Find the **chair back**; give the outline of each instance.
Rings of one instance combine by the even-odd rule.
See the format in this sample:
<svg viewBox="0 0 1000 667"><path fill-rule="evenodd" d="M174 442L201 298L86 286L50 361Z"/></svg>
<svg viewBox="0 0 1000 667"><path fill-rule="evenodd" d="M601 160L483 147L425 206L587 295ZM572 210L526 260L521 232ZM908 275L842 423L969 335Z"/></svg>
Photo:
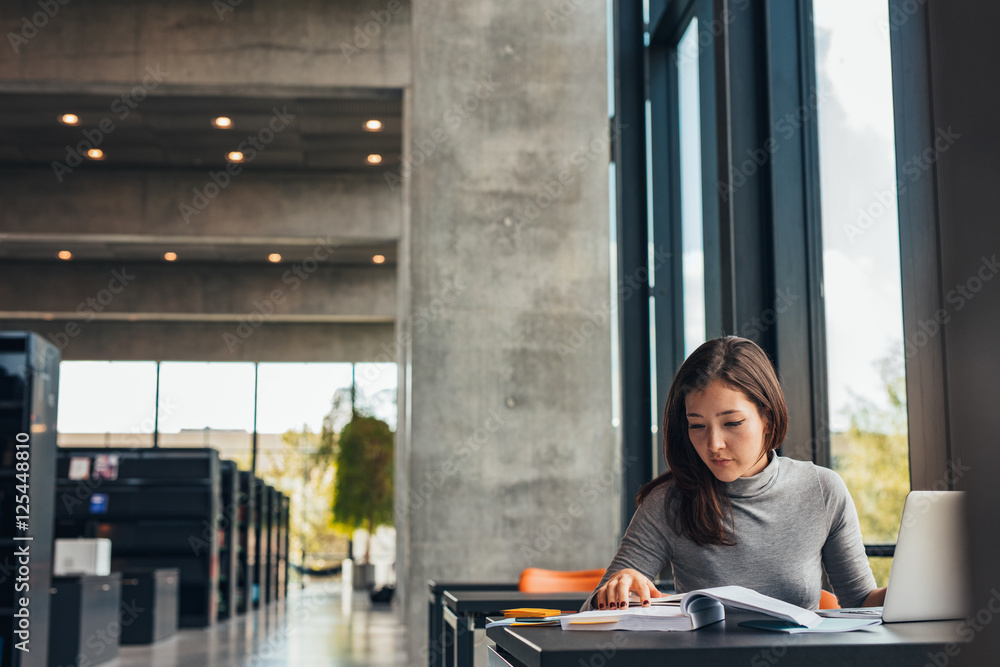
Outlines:
<svg viewBox="0 0 1000 667"><path fill-rule="evenodd" d="M839 601L836 595L831 592L825 590L821 590L819 609L840 609Z"/></svg>
<svg viewBox="0 0 1000 667"><path fill-rule="evenodd" d="M534 593L587 592L594 590L597 586L605 573L605 569L598 569L574 571L562 571L537 568L527 568L521 572L518 584L518 591Z"/></svg>

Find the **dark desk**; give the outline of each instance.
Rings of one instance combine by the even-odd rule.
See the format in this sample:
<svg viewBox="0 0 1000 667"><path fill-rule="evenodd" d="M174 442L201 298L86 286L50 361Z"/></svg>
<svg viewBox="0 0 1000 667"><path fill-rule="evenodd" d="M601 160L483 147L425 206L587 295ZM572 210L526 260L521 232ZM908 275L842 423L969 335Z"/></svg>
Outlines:
<svg viewBox="0 0 1000 667"><path fill-rule="evenodd" d="M474 655L474 634L476 629L485 627L485 620L488 615L502 615L502 610L521 607L537 607L573 611L578 610L592 592L538 593L525 593L517 591L485 591L481 590L461 591L445 589L442 600L444 605L443 615L444 621L443 646L445 658L444 667L472 667Z"/></svg>
<svg viewBox="0 0 1000 667"><path fill-rule="evenodd" d="M806 665L810 667L872 666L885 667L933 664L930 654L945 653L945 646L954 642L952 653L962 646L958 631L963 621L924 622L887 624L848 633L790 635L738 627L738 622L762 616L726 609L726 621L689 632L565 631L557 627L495 627L487 630L487 637L497 645L489 649L489 667L579 667L583 665L618 665L667 664L667 658L671 667L748 665L762 667Z"/></svg>
<svg viewBox="0 0 1000 667"><path fill-rule="evenodd" d="M517 583L451 582L440 582L429 578L427 582L429 595L428 602L429 621L428 656L428 667L441 667L444 661L444 644L443 595L446 590L459 591L477 590L482 591L517 591Z"/></svg>

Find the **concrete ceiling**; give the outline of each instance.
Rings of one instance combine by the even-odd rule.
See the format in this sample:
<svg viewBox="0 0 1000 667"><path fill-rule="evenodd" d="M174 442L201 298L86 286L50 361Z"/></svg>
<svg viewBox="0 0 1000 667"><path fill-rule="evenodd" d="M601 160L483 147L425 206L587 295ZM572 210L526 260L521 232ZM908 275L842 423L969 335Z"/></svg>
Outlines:
<svg viewBox="0 0 1000 667"><path fill-rule="evenodd" d="M101 161L85 160L73 169L112 172L164 170L204 175L227 167L227 153L241 148L248 155L241 168L266 174L379 173L398 167L402 146L402 90L373 88L289 89L233 89L186 86L123 89L119 86L90 85L78 91L50 90L45 84L0 86L0 167L48 170L95 145L105 152ZM177 262L266 263L269 254L278 252L285 262L299 262L315 253L317 239L281 233L262 236L160 234L137 226L135 233L29 233L0 230L0 260L53 260L58 251L71 248L74 261L161 261L165 252L177 252ZM389 266L396 263L396 241L383 238L327 240L327 262L334 264L371 264L373 256L382 255ZM219 115L232 119L231 129L216 129L211 123ZM79 124L69 127L58 120L66 112L79 116ZM381 120L381 131L365 130L366 121ZM374 167L366 160L370 154L381 154L383 161ZM254 137L260 150L247 151L248 137Z"/></svg>
<svg viewBox="0 0 1000 667"><path fill-rule="evenodd" d="M398 165L401 148L401 91L393 89L332 89L328 95L214 94L199 90L171 90L136 87L130 91L68 93L64 92L0 91L0 165L48 165L65 159L79 145L97 144L105 153L103 161L86 161L81 167L95 169L129 167L190 169L225 167L227 154L253 135L264 148L243 166L248 169L268 169L360 171L373 169L366 157L374 153L384 157L379 169ZM233 122L231 129L216 129L210 122L217 116L228 116ZM58 119L68 112L81 118L77 126L63 125ZM373 118L384 123L380 132L366 131L363 124Z"/></svg>

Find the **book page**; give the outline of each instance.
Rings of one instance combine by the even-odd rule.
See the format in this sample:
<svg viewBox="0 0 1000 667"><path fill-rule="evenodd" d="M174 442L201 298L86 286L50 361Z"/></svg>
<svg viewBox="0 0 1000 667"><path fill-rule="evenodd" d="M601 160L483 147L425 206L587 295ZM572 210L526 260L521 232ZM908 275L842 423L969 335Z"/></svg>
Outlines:
<svg viewBox="0 0 1000 667"><path fill-rule="evenodd" d="M649 599L652 606L678 606L683 598L685 594L661 594L661 597L656 598L652 597ZM641 606L641 599L634 593L630 593L629 598L629 607L633 606Z"/></svg>
<svg viewBox="0 0 1000 667"><path fill-rule="evenodd" d="M616 630L645 630L656 631L693 630L692 619L676 607L633 607L621 610L606 610L582 612L574 615L560 617L560 623L563 630L588 630L593 631Z"/></svg>
<svg viewBox="0 0 1000 667"><path fill-rule="evenodd" d="M739 609L762 613L806 627L811 628L818 626L822 619L814 612L740 586L726 586L692 591L685 595L681 603L681 609L686 613L689 606L700 597L709 597L717 600L728 606Z"/></svg>

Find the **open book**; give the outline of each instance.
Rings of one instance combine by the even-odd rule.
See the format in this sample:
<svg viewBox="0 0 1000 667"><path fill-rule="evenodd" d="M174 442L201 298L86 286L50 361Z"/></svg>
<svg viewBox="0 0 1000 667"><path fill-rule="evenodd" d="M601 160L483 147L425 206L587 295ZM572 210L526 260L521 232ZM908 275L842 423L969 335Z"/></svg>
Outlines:
<svg viewBox="0 0 1000 667"><path fill-rule="evenodd" d="M649 607L631 606L627 609L591 611L560 617L560 624L564 630L648 630L677 631L692 630L725 619L723 605L738 609L761 613L803 628L815 628L823 620L813 612L741 586L726 586L713 588L696 590L680 596L680 605L674 606L665 601L655 605L656 598Z"/></svg>

